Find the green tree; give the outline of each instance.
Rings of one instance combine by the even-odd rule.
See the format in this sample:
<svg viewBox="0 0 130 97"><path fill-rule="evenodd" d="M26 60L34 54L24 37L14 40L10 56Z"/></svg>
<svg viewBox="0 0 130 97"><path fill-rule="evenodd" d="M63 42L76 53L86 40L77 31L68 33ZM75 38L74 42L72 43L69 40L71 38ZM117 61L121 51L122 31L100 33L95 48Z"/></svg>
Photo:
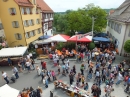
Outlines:
<svg viewBox="0 0 130 97"><path fill-rule="evenodd" d="M91 44L90 42L88 46L89 50L93 50L95 47L95 43L91 42Z"/></svg>
<svg viewBox="0 0 130 97"><path fill-rule="evenodd" d="M130 40L128 40L125 42L124 49L127 53L130 53Z"/></svg>
<svg viewBox="0 0 130 97"><path fill-rule="evenodd" d="M54 23L53 23L55 28L57 29L55 30L62 32L66 33L66 34L71 36L75 34L76 31L81 32L87 33L88 32L92 31L92 17L96 18L95 19L94 26L94 32L101 32L104 27L105 29L106 25L106 21L107 23L106 17L107 15L105 11L99 7L94 5L95 4L88 4L90 5L85 5L87 6L81 9L75 10L77 11L72 10L68 10L67 9L66 14L55 14L54 17Z"/></svg>

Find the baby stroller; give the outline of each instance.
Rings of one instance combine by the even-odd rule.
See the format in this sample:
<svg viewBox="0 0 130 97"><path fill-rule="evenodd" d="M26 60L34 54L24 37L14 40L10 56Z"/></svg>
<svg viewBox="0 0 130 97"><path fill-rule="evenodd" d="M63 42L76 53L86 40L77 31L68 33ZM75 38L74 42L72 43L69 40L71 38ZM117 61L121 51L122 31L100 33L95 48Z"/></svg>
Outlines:
<svg viewBox="0 0 130 97"><path fill-rule="evenodd" d="M14 74L12 74L11 79L12 82L15 83L16 79Z"/></svg>

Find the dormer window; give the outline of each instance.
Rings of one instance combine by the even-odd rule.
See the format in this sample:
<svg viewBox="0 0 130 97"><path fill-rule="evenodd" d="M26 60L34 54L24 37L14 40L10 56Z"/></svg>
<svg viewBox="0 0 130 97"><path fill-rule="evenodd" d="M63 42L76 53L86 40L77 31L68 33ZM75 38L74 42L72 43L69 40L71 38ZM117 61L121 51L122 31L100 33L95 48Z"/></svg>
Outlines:
<svg viewBox="0 0 130 97"><path fill-rule="evenodd" d="M36 8L36 14L40 13L39 12L38 8L37 10Z"/></svg>
<svg viewBox="0 0 130 97"><path fill-rule="evenodd" d="M9 11L10 15L16 15L16 9L14 8L10 8Z"/></svg>
<svg viewBox="0 0 130 97"><path fill-rule="evenodd" d="M21 8L22 15L23 13L24 15L27 14L27 9L25 8Z"/></svg>

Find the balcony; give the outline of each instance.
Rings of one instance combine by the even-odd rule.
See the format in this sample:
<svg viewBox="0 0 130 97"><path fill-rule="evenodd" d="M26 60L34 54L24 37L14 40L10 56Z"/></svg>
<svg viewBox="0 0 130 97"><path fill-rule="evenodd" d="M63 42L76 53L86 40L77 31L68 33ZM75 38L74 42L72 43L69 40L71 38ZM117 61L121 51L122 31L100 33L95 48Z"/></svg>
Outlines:
<svg viewBox="0 0 130 97"><path fill-rule="evenodd" d="M50 20L53 20L53 18L50 18Z"/></svg>

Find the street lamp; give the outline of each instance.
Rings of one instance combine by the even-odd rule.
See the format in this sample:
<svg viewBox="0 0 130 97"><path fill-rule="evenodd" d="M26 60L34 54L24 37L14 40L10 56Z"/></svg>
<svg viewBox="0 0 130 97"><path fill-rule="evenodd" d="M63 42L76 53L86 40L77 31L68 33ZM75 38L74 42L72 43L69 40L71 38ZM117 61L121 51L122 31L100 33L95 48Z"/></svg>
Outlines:
<svg viewBox="0 0 130 97"><path fill-rule="evenodd" d="M94 19L96 18L92 17L92 37L93 37L94 25Z"/></svg>
<svg viewBox="0 0 130 97"><path fill-rule="evenodd" d="M76 46L76 52L77 50L77 39L78 35L77 37L78 32L77 31L75 32L76 38L76 44L75 48Z"/></svg>

